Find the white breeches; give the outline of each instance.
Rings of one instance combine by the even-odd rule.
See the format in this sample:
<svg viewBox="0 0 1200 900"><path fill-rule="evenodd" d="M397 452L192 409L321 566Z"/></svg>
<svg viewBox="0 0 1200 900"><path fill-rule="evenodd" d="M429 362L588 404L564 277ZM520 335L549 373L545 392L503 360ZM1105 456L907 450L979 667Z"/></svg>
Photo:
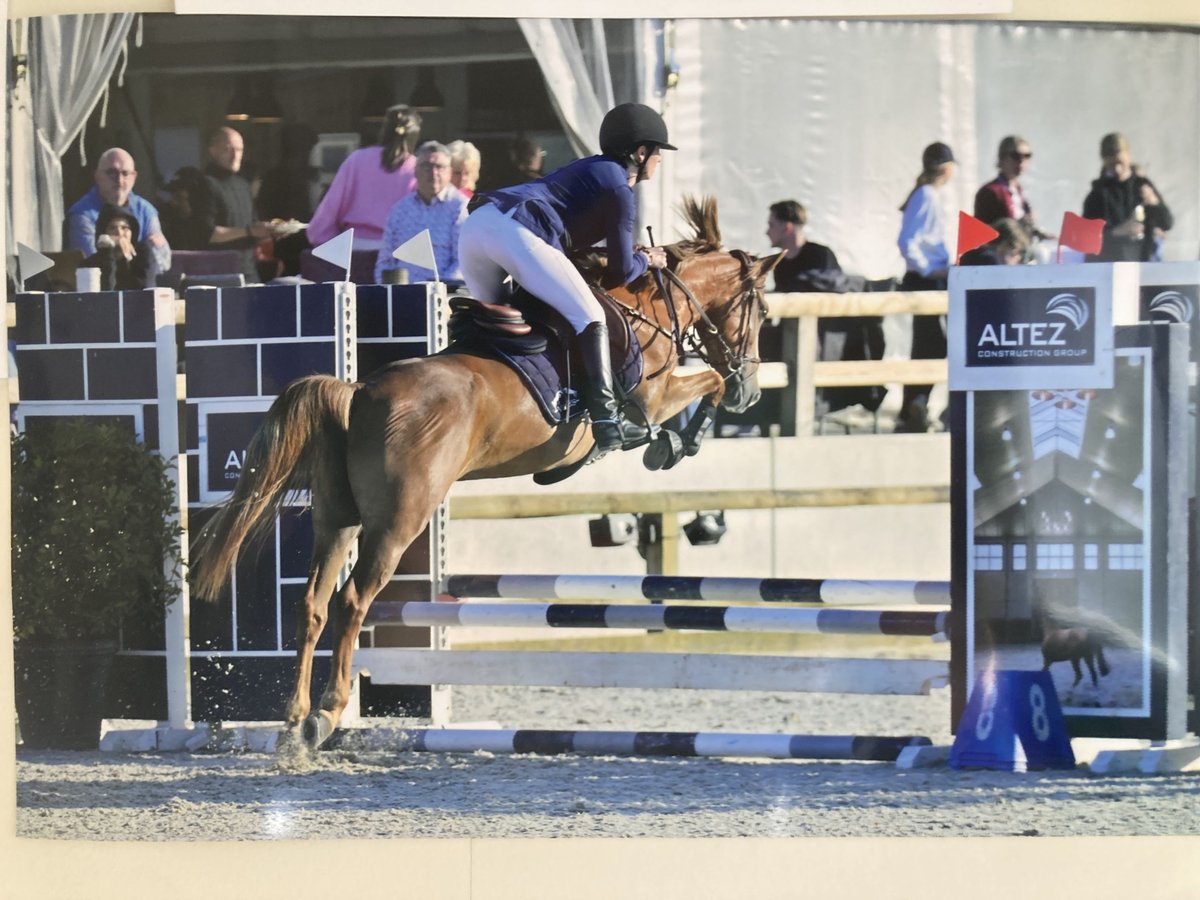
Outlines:
<svg viewBox="0 0 1200 900"><path fill-rule="evenodd" d="M502 285L508 274L526 290L561 313L578 334L591 323L604 321L603 310L578 271L565 255L493 205L488 203L471 213L461 227L459 242L459 255L463 278L473 297L491 303L502 302L505 292Z"/></svg>

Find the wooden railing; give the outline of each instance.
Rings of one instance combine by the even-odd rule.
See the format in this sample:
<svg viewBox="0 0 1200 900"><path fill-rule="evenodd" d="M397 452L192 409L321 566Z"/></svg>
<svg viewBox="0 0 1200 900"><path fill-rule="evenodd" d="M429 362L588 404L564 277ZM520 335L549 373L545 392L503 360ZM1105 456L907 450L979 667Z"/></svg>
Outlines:
<svg viewBox="0 0 1200 900"><path fill-rule="evenodd" d="M929 504L949 503L949 485L918 485L797 489L733 489L727 490L509 494L503 495L462 495L451 497L450 514L452 519L516 519L588 514L595 515L626 513L676 513L710 509L762 509Z"/></svg>
<svg viewBox="0 0 1200 900"><path fill-rule="evenodd" d="M450 519L513 519L579 515L635 514L653 517L649 536L641 545L649 574L679 575L680 514L704 510L808 508L944 504L949 502L949 486L944 484L873 487L853 487L776 490L653 491L612 493L552 493L452 496L449 502Z"/></svg>
<svg viewBox="0 0 1200 900"><path fill-rule="evenodd" d="M766 295L771 317L781 319L783 328L783 360L787 370L786 386L780 385L777 377L764 379L764 386L784 386L781 433L785 435L806 435L812 433L815 416L817 390L821 388L899 384L938 384L947 381L947 360L886 359L878 361L818 362L818 320L822 317L882 316L900 314L946 315L949 295L943 291L923 292L833 293L775 293Z"/></svg>

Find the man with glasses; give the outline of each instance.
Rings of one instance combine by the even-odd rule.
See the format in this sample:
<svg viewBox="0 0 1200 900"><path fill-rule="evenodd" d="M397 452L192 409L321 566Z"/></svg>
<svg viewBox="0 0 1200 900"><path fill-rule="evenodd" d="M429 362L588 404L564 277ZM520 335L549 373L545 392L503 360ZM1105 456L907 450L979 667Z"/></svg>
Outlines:
<svg viewBox="0 0 1200 900"><path fill-rule="evenodd" d="M142 244L150 249L153 256L152 273L170 270L171 260L171 249L162 232L158 211L151 203L132 191L138 176L132 156L122 148L112 148L101 154L94 172L94 186L69 208L66 220L66 247L81 250L86 258L96 252L96 225L101 209L107 204L127 209L137 222Z"/></svg>
<svg viewBox="0 0 1200 900"><path fill-rule="evenodd" d="M396 269L397 275L387 276L388 280L413 282L434 280L435 274L431 269L397 260L392 255L395 249L428 228L437 266L437 277L446 282L462 282L458 248L460 228L467 215L467 197L451 184L451 157L447 146L435 141L428 141L417 147L415 172L416 190L393 205L387 219L374 273L377 283L385 282L385 273Z"/></svg>
<svg viewBox="0 0 1200 900"><path fill-rule="evenodd" d="M1032 154L1029 143L1023 138L1016 136L1006 136L999 145L997 166L999 170L997 177L980 188L975 197L974 206L974 217L988 224L1006 218L1018 221L1029 239L1049 239L1055 237L1038 229L1033 212L1024 195L1020 179L1028 167Z"/></svg>

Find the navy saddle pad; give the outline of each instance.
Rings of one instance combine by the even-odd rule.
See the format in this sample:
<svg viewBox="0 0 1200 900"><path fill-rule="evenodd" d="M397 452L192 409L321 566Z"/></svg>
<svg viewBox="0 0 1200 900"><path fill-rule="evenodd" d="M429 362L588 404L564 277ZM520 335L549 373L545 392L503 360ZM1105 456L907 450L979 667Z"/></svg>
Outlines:
<svg viewBox="0 0 1200 900"><path fill-rule="evenodd" d="M488 314L473 314L466 303L452 301L452 307L457 306L450 322L451 343L444 353L472 353L494 356L512 367L537 400L546 422L554 426L580 418L585 412L581 390L584 374L574 343L574 331L558 311L519 288L510 303L531 327L530 333L522 338L488 329ZM605 299L600 302L606 314L613 368L614 389L622 396L628 396L640 383L645 368L641 348L633 337L629 324L617 305Z"/></svg>

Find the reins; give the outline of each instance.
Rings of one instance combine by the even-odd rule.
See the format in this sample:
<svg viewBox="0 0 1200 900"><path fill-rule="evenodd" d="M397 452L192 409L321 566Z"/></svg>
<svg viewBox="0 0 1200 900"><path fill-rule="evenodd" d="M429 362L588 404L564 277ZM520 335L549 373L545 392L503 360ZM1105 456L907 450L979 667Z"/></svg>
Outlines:
<svg viewBox="0 0 1200 900"><path fill-rule="evenodd" d="M672 326L671 332L638 311L627 307L630 315L650 325L660 333L671 338L680 357L690 350L712 368L712 362L701 338L696 335L698 323L702 322L709 335L716 340L725 357L724 361L729 370L726 380L742 369L745 364L762 362L760 358L747 356L746 349L751 337L748 324L751 303L759 299L757 289L752 285L741 294L744 301L740 304L742 320L739 327L739 345L736 351L730 346L691 290L678 274L669 269L654 269L654 276L666 305ZM693 320L685 327L681 327L670 285L677 286L693 309ZM739 261L744 272L749 269L750 261L746 253L734 250L730 254Z"/></svg>

